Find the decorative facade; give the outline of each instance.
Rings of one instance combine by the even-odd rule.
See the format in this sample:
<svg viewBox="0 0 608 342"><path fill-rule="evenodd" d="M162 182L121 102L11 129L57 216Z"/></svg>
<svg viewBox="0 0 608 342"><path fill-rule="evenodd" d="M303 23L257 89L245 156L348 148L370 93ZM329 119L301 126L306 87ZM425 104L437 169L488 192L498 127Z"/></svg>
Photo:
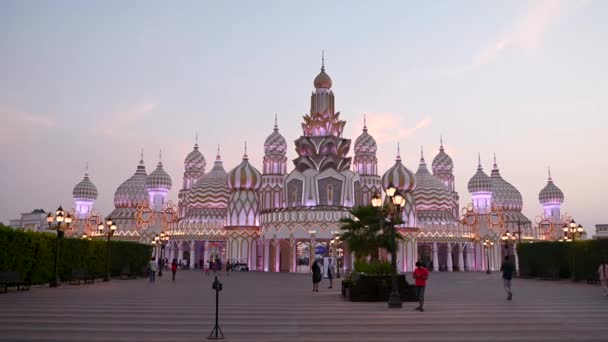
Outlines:
<svg viewBox="0 0 608 342"><path fill-rule="evenodd" d="M164 250L166 259L179 259L191 267L199 267L214 258L245 264L252 270L272 272L309 272L312 261L330 255L331 240L340 230L340 219L351 216L348 209L358 205L369 205L373 196L392 184L404 194L407 202L402 212L403 223L396 228L403 239L398 245L397 262L400 271L411 271L416 260L428 261L434 270L467 271L498 269L502 256L514 253L513 246L505 248L499 237L507 231L518 232L521 239L532 241L547 238L521 212L523 203L521 194L514 186L502 178L495 159L491 175L485 174L479 158L477 170L467 184L473 203L465 208L460 208L459 195L455 190L454 162L445 149L441 138L438 152L428 169L422 150L417 171L413 172L404 165L398 144L395 163L380 176L377 155L378 148L364 118L362 133L356 138L353 146L354 158L350 156L351 140L343 136L346 123L335 109L335 98L332 88L333 83L322 64L321 70L314 80L309 112L303 116L302 135L294 141L296 155L292 168L288 168L287 141L279 131L276 114L273 130L265 140L262 167L259 171L249 161L246 145L241 163L226 173L219 148L212 169L206 174L206 159L199 150L198 137L191 152L185 157L183 179L176 207L166 198L172 186L171 178L164 170L160 158L155 170L147 174L142 156L134 174L117 188L114 198L115 209L108 216L120 226L114 238L149 243L154 236L163 230L169 233L170 239ZM103 219L92 210L98 191L86 175L74 190L75 207L85 231L92 234L97 221ZM538 196L546 215L557 220L564 197L550 177L548 183ZM352 267L351 253L346 249L342 265L345 271ZM493 250L485 250L481 244L486 238L496 242Z"/></svg>

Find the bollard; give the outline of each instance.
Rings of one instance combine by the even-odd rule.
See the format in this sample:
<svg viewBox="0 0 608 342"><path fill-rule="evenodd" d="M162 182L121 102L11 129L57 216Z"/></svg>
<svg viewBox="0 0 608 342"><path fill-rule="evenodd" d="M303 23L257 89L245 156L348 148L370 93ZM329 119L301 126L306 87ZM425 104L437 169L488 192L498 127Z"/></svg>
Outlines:
<svg viewBox="0 0 608 342"><path fill-rule="evenodd" d="M215 279L212 285L212 289L216 290L216 306L215 321L215 325L207 339L215 340L224 339L224 335L219 326L219 292L222 291L222 284L219 280L217 276L215 276Z"/></svg>

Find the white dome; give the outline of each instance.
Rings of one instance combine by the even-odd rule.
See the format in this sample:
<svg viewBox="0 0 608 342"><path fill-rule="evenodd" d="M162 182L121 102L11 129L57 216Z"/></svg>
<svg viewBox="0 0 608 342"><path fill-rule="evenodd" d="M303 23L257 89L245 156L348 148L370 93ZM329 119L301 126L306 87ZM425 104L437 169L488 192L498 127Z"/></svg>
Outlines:
<svg viewBox="0 0 608 342"><path fill-rule="evenodd" d="M160 160L155 170L151 174L147 176L146 185L148 190L154 190L156 189L165 190L170 191L172 186L172 181L169 175L164 171L163 166Z"/></svg>
<svg viewBox="0 0 608 342"><path fill-rule="evenodd" d="M200 178L189 192L187 198L188 208L227 208L230 191L226 183L227 174L225 170L220 156L218 155L211 171Z"/></svg>
<svg viewBox="0 0 608 342"><path fill-rule="evenodd" d="M376 155L377 151L377 144L374 138L368 132L366 123L364 123L363 131L359 137L355 140L354 151L355 155L362 155L366 154L371 155Z"/></svg>
<svg viewBox="0 0 608 342"><path fill-rule="evenodd" d="M512 185L501 177L496 161L490 177L492 186L491 187L492 191L491 200L492 205L496 206L505 210L510 210L521 211L523 206L523 200L521 194L516 187Z"/></svg>
<svg viewBox="0 0 608 342"><path fill-rule="evenodd" d="M382 185L384 189L387 189L389 186L391 184L401 191L404 192L408 192L413 191L416 187L416 178L413 172L408 169L402 164L401 159L399 151L394 165L386 171L382 177Z"/></svg>
<svg viewBox="0 0 608 342"><path fill-rule="evenodd" d="M433 174L435 175L443 173L449 173L449 174L453 173L453 168L454 166L452 158L445 152L442 139L441 139L439 152L434 158L432 162L432 166Z"/></svg>
<svg viewBox="0 0 608 342"><path fill-rule="evenodd" d="M469 181L468 184L468 189L469 193L486 192L492 192L492 182L490 178L483 170L479 159L477 171Z"/></svg>
<svg viewBox="0 0 608 342"><path fill-rule="evenodd" d="M75 186L73 190L73 198L75 199L92 200L96 200L98 196L98 191L95 185L90 181L88 173L85 172L84 179Z"/></svg>
<svg viewBox="0 0 608 342"><path fill-rule="evenodd" d="M285 139L279 132L279 128L278 128L276 116L275 117L275 124L273 132L266 138L264 145L264 151L266 155L271 154L278 154L285 155L287 151L287 143Z"/></svg>
<svg viewBox="0 0 608 342"><path fill-rule="evenodd" d="M443 209L450 210L453 202L452 195L445 185L428 171L426 163L423 157L421 157L420 165L415 175L416 179L416 186L413 194L416 206L416 210L441 210Z"/></svg>
<svg viewBox="0 0 608 342"><path fill-rule="evenodd" d="M563 203L564 199L564 194L554 183L551 176L550 171L549 173L548 181L546 185L540 192L538 197L540 204L559 204Z"/></svg>
<svg viewBox="0 0 608 342"><path fill-rule="evenodd" d="M248 158L245 151L242 162L236 167L229 172L226 178L227 186L234 190L257 190L260 188L262 180L262 176L260 172L254 167L249 163Z"/></svg>
<svg viewBox="0 0 608 342"><path fill-rule="evenodd" d="M187 171L199 171L204 172L206 165L206 161L204 156L199 150L198 144L195 144L193 149L186 157L184 161L185 169Z"/></svg>

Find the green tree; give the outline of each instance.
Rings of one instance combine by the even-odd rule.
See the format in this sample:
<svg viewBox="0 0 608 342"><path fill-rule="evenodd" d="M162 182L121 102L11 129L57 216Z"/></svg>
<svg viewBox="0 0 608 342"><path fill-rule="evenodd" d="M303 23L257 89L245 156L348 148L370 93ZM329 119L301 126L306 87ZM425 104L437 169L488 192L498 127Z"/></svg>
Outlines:
<svg viewBox="0 0 608 342"><path fill-rule="evenodd" d="M387 223L387 212L370 206L359 206L349 210L353 218L344 218L340 220L341 226L341 231L340 238L347 243L350 250L355 254L355 258L359 261L365 260L369 256L372 262L379 260L379 249L385 249L392 253L391 226L390 220ZM403 222L398 218L394 220L395 225ZM403 239L400 234L396 234L396 240Z"/></svg>

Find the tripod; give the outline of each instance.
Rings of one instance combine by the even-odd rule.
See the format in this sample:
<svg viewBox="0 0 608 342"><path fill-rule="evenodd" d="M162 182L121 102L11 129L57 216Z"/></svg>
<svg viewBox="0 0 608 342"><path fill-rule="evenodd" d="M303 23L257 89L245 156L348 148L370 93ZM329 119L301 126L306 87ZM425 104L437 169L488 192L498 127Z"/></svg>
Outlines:
<svg viewBox="0 0 608 342"><path fill-rule="evenodd" d="M223 333L219 325L219 293L222 289L222 285L219 281L218 277L216 275L212 287L216 292L216 305L215 324L210 334L207 339L215 340L224 339Z"/></svg>

